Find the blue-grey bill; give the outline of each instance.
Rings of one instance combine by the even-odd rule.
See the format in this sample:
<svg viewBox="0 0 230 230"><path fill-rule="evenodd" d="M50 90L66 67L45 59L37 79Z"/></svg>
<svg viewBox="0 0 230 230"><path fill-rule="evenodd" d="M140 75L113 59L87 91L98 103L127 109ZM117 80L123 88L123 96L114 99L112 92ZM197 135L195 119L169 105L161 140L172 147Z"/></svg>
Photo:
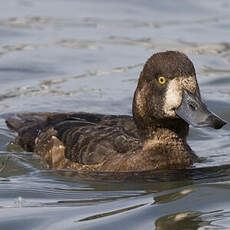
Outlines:
<svg viewBox="0 0 230 230"><path fill-rule="evenodd" d="M187 123L192 125L192 126L200 128L201 127L211 127L217 129L219 129L223 127L226 123L226 122L216 115L208 110L206 106L202 101L199 93L198 92L192 93L186 90L183 90L183 96L181 104L175 111L177 115L187 122Z"/></svg>

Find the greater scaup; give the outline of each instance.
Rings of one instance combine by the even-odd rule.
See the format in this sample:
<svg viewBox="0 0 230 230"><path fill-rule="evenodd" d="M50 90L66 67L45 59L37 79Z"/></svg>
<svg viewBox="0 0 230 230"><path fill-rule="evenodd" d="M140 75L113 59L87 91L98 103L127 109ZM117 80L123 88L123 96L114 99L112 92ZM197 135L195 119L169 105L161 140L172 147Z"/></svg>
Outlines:
<svg viewBox="0 0 230 230"><path fill-rule="evenodd" d="M20 114L15 118L9 118L5 121L10 129L16 131L19 135L15 138L14 142L26 150L36 152L45 162L47 167L60 169L67 168L80 170L101 171L139 171L161 169L180 169L188 167L198 160L198 158L186 142L190 124L197 127L211 127L218 129L225 125L224 121L209 111L201 99L199 88L197 83L195 70L193 64L187 56L180 52L170 51L153 54L146 62L140 75L133 101L133 117L124 115L123 116L94 114L86 113L40 113Z"/></svg>

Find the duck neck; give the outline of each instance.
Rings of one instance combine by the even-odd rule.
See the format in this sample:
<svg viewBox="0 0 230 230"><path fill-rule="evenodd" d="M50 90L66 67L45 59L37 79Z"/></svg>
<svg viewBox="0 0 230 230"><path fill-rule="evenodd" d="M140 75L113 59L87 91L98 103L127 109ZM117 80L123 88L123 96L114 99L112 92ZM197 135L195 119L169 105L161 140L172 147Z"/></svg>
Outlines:
<svg viewBox="0 0 230 230"><path fill-rule="evenodd" d="M184 120L180 119L165 119L161 120L157 119L153 119L147 123L143 122L139 122L135 120L135 122L137 126L140 137L143 137L143 139L151 139L153 138L160 133L164 132L168 132L173 134L173 135L186 142L186 139L188 135L189 130L189 126Z"/></svg>

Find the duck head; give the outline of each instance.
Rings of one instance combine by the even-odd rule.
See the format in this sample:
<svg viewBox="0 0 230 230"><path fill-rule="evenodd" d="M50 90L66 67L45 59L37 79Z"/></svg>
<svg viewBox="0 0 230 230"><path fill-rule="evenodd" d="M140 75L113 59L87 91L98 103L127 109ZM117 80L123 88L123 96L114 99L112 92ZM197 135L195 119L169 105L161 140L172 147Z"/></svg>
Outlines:
<svg viewBox="0 0 230 230"><path fill-rule="evenodd" d="M173 51L163 52L157 53L150 57L145 64L140 76L134 97L133 106L133 113L135 122L139 130L145 134L150 135L158 128L167 128L172 130L183 136L187 136L189 123L190 124L195 127L210 127L218 129L227 123L206 108L206 106L201 99L199 87L197 82L195 69L190 59L184 53Z"/></svg>

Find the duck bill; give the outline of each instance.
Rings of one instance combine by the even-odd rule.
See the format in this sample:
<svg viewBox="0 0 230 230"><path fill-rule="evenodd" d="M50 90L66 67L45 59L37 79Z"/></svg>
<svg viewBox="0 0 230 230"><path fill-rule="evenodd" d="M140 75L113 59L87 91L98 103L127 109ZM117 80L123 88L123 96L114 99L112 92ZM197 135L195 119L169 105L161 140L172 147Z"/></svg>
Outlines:
<svg viewBox="0 0 230 230"><path fill-rule="evenodd" d="M194 93L192 93L186 90L183 90L183 95L181 105L175 110L176 114L188 123L195 127L201 128L202 127L211 127L215 129L219 129L223 127L226 123L226 122L213 113L208 110L206 106L202 101L198 90Z"/></svg>

